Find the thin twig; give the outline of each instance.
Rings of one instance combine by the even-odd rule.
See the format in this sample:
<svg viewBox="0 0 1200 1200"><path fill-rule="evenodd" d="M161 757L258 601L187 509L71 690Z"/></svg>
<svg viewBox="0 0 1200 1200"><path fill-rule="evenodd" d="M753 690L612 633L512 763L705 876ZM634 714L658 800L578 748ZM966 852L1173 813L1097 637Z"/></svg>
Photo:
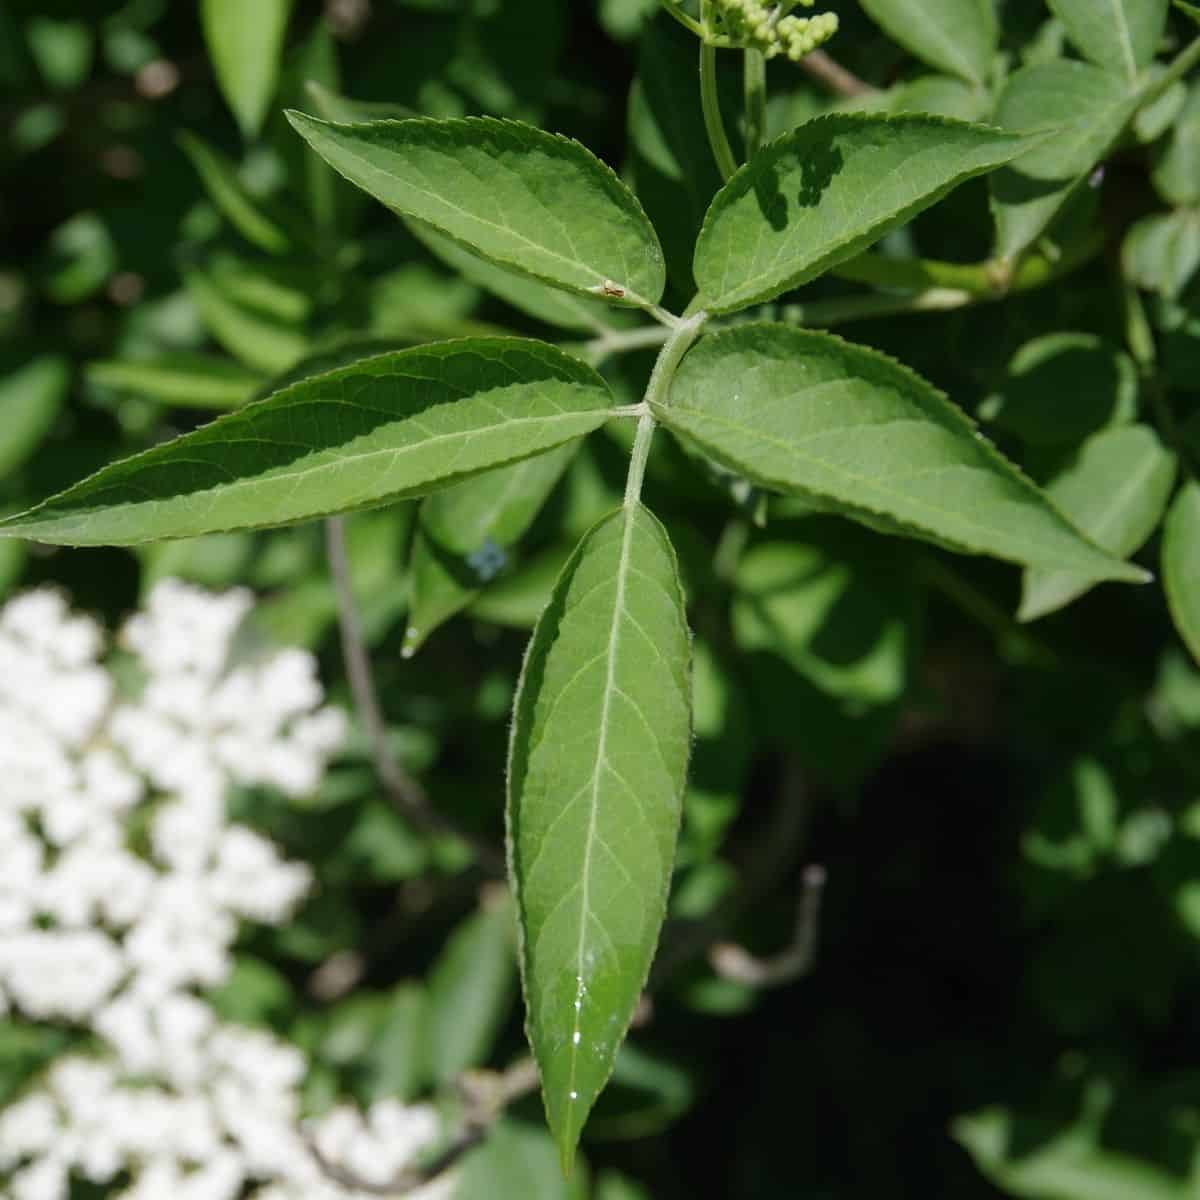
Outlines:
<svg viewBox="0 0 1200 1200"><path fill-rule="evenodd" d="M386 723L379 701L358 608L353 595L346 544L343 517L331 517L326 522L327 556L336 596L343 655L354 703L371 745L376 772L389 798L398 810L417 827L428 833L454 836L468 843L476 853L481 868L493 875L502 876L506 872L503 856L486 841L458 827L434 808L421 784L405 770L394 754L388 736Z"/></svg>
<svg viewBox="0 0 1200 1200"><path fill-rule="evenodd" d="M659 990L681 965L703 954L728 931L738 917L774 888L794 858L806 831L809 805L803 770L793 758L785 761L779 793L768 825L755 839L738 862L738 874L743 886L712 914L696 923L668 925L652 968L648 987L651 992Z"/></svg>
<svg viewBox="0 0 1200 1200"><path fill-rule="evenodd" d="M818 865L811 865L804 870L793 939L782 953L767 959L758 958L739 945L727 942L716 943L709 950L709 960L717 974L729 980L758 988L774 987L799 979L810 971L815 961L818 939L821 903L827 877L825 869Z"/></svg>
<svg viewBox="0 0 1200 1200"><path fill-rule="evenodd" d="M469 1072L460 1078L458 1085L463 1105L463 1115L458 1128L448 1143L428 1162L407 1166L383 1184L365 1180L358 1173L330 1160L322 1151L314 1136L306 1134L307 1145L324 1175L342 1187L377 1196L400 1196L428 1185L456 1166L465 1154L482 1142L506 1107L521 1097L535 1091L539 1084L538 1071L532 1058L523 1058L502 1073L484 1072Z"/></svg>
<svg viewBox="0 0 1200 1200"><path fill-rule="evenodd" d="M823 84L831 91L840 96L851 98L874 93L877 89L845 68L823 50L816 50L800 59L799 66L811 77Z"/></svg>

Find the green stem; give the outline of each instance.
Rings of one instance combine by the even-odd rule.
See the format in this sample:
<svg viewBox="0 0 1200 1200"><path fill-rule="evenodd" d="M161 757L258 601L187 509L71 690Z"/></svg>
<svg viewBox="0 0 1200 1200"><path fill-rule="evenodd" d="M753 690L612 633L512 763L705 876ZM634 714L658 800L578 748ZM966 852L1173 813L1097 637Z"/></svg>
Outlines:
<svg viewBox="0 0 1200 1200"><path fill-rule="evenodd" d="M567 347L580 349L591 364L596 367L611 356L635 350L662 346L672 335L674 330L657 324L628 330L608 331L586 343L574 343Z"/></svg>
<svg viewBox="0 0 1200 1200"><path fill-rule="evenodd" d="M1164 74L1147 87L1141 98L1141 107L1145 107L1153 103L1169 88L1200 62L1200 37L1190 43L1171 63Z"/></svg>
<svg viewBox="0 0 1200 1200"><path fill-rule="evenodd" d="M766 60L761 51L748 49L744 52L745 148L747 162L757 153L765 137L767 109Z"/></svg>
<svg viewBox="0 0 1200 1200"><path fill-rule="evenodd" d="M694 34L703 37L703 30L699 23L680 9L674 0L659 0L660 6L677 21Z"/></svg>
<svg viewBox="0 0 1200 1200"><path fill-rule="evenodd" d="M702 41L700 47L700 79L701 101L706 132L721 176L726 182L737 171L738 165L729 141L721 115L716 70L716 49L708 43Z"/></svg>
<svg viewBox="0 0 1200 1200"><path fill-rule="evenodd" d="M875 294L843 297L822 301L784 306L778 313L778 320L785 324L820 327L839 324L850 321L934 311L946 311L968 306L980 299L961 289L932 288L916 294Z"/></svg>
<svg viewBox="0 0 1200 1200"><path fill-rule="evenodd" d="M1134 285L1125 282L1123 290L1126 342L1141 374L1143 392L1149 399L1159 430L1165 442L1176 454L1183 470L1189 476L1197 476L1198 465L1183 433L1169 400L1167 389L1159 372L1158 356L1154 333L1147 316L1141 295Z"/></svg>
<svg viewBox="0 0 1200 1200"><path fill-rule="evenodd" d="M648 458L656 423L651 407L666 405L672 381L683 357L699 337L709 316L701 310L677 327L663 346L651 375L644 397L644 409L640 417L631 456L624 503L629 508L639 503Z"/></svg>
<svg viewBox="0 0 1200 1200"><path fill-rule="evenodd" d="M866 253L833 268L833 273L840 278L886 288L919 291L938 288L963 290L979 298L997 298L1014 291L1023 291L1050 282L1099 254L1103 247L1104 235L1098 230L1053 257L1040 252L1033 252L1024 257L1014 272L1008 270L1006 264L996 261L962 264L919 258L892 258L876 253Z"/></svg>
<svg viewBox="0 0 1200 1200"><path fill-rule="evenodd" d="M1065 252L1055 260L1036 253L1027 257L1003 287L998 282L993 263L965 265L918 260L889 260L877 255L864 255L834 271L848 278L883 282L885 286L907 286L920 290L839 297L828 300L782 306L766 306L746 315L714 322L712 328L730 328L750 320L773 320L792 325L826 327L858 320L951 310L1000 301L1007 296L1044 287L1094 258L1103 246L1103 235L1098 235ZM675 331L661 326L609 333L584 345L584 351L594 366L612 354L665 343ZM932 279L957 280L960 286L928 286ZM698 295L683 316L688 319L698 309L702 299Z"/></svg>

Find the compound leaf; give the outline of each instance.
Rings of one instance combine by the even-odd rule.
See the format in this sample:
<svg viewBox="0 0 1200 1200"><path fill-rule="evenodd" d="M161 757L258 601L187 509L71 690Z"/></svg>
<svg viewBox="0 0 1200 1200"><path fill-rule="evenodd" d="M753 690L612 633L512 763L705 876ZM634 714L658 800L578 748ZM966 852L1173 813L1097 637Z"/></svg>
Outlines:
<svg viewBox="0 0 1200 1200"><path fill-rule="evenodd" d="M714 312L729 312L769 299L814 278L856 254L937 201L962 182L1008 162L1028 148L1028 140L988 127L922 114L893 115L837 113L814 119L767 146L736 174L714 198L697 242L694 268L704 307Z"/></svg>
<svg viewBox="0 0 1200 1200"><path fill-rule="evenodd" d="M1146 573L1110 557L1080 534L1040 491L990 445L966 417L929 383L888 357L824 333L754 323L705 339L683 360L667 405L654 405L656 416L671 429L692 439L721 464L763 486L832 500L841 512L870 520L881 517L912 533L968 553L981 553L1023 564L1064 567L1103 578L1143 581Z"/></svg>
<svg viewBox="0 0 1200 1200"><path fill-rule="evenodd" d="M586 434L606 420L613 400L605 382L589 368L547 344L512 338L478 338L387 353L302 380L198 430L106 468L36 508L0 523L0 534L68 545L123 545L237 529L274 526L352 510L431 491L481 471L551 449Z"/></svg>
<svg viewBox="0 0 1200 1200"><path fill-rule="evenodd" d="M547 1115L564 1163L569 1168L585 1118L609 1076L647 975L664 912L674 856L690 741L689 638L675 556L664 530L644 507L625 506L593 526L569 560L533 635L518 690L509 761L509 853L520 916L527 1031L540 1069Z"/></svg>

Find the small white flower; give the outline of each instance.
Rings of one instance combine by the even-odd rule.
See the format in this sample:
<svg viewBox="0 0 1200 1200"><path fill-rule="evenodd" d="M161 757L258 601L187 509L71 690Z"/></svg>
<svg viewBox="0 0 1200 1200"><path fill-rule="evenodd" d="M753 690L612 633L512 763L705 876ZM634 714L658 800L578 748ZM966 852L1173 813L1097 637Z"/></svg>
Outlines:
<svg viewBox="0 0 1200 1200"><path fill-rule="evenodd" d="M230 822L226 804L230 785L266 786L297 796L315 789L346 734L345 716L323 703L314 658L303 651L282 651L235 665L237 632L253 604L247 591L215 596L172 580L155 587L145 610L128 621L121 638L146 675L141 695L121 697L100 658L106 642L96 623L72 615L58 592L39 590L0 608L0 1012L84 1028L100 1042L100 1057L64 1056L0 1115L0 1170L9 1171L9 1200L66 1200L72 1175L103 1186L127 1174L123 1200L236 1200L251 1189L263 1200L359 1200L325 1178L299 1132L300 1088L309 1065L299 1049L267 1033L224 1024L195 992L227 980L240 919L278 925L287 919L312 885L308 866L286 860L267 837ZM433 1111L393 1105L350 1116L351 1134L342 1158L390 1175L437 1132Z"/></svg>
<svg viewBox="0 0 1200 1200"><path fill-rule="evenodd" d="M35 1092L0 1111L0 1169L9 1169L23 1159L46 1154L56 1143L62 1128L58 1107L48 1095L42 1092Z"/></svg>

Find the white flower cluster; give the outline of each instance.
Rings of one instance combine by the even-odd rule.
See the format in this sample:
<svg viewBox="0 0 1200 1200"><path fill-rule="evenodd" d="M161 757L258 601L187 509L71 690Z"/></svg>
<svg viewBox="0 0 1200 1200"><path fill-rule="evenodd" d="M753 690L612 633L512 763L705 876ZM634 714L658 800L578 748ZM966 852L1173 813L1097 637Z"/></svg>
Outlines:
<svg viewBox="0 0 1200 1200"><path fill-rule="evenodd" d="M15 1200L67 1200L72 1177L107 1186L121 1200L236 1200L254 1187L256 1200L347 1200L355 1194L326 1181L299 1131L300 1087L308 1066L300 1050L263 1032L223 1023L196 991L228 980L239 920L279 925L311 886L307 867L283 860L270 840L227 819L226 800L230 784L269 786L295 796L314 790L345 734L341 711L324 707L313 658L300 651L276 652L241 664L230 660L253 598L242 590L216 596L171 580L155 587L145 611L128 621L120 639L144 679L137 697L123 696L104 662L105 640L97 623L71 613L61 596L50 590L31 591L0 608L0 1014L71 1025L94 1036L100 1053L61 1057L41 1080L0 1114L0 1195ZM382 1102L365 1115L342 1108L320 1120L313 1135L324 1156L382 1184L439 1134L433 1110Z"/></svg>
<svg viewBox="0 0 1200 1200"><path fill-rule="evenodd" d="M770 4L757 0L714 0L713 15L718 27L718 36L723 44L760 50L768 59L782 54L795 62L831 39L840 27L837 13L827 12L809 18L786 15L798 2L810 8L816 0L793 0L783 3Z"/></svg>

